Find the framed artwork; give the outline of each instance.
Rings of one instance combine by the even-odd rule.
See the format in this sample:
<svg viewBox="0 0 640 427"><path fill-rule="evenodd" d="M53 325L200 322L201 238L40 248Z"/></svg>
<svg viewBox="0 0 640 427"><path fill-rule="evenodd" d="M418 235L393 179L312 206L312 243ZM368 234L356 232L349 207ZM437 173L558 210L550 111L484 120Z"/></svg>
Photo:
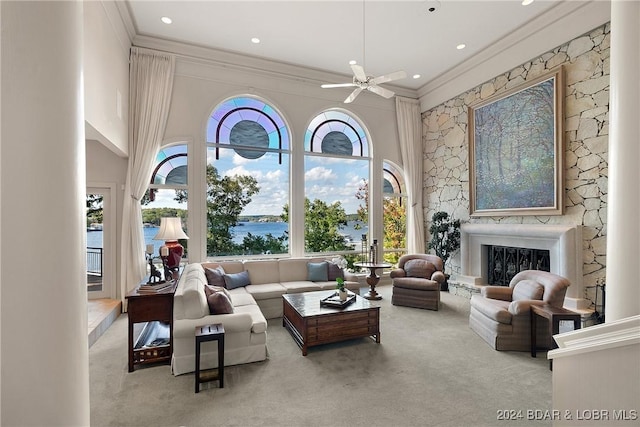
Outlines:
<svg viewBox="0 0 640 427"><path fill-rule="evenodd" d="M559 67L546 74L469 107L469 150L470 216L562 215L564 206L563 159L564 146L563 139L563 68Z"/></svg>

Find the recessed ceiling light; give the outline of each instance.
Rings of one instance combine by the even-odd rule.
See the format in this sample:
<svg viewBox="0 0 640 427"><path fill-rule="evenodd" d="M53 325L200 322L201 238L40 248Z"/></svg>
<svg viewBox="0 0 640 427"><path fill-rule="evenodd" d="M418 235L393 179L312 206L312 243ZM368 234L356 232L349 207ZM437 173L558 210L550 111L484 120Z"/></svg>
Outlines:
<svg viewBox="0 0 640 427"><path fill-rule="evenodd" d="M260 39L256 37L252 37L254 38L251 38L251 42L255 44L259 44L260 43Z"/></svg>
<svg viewBox="0 0 640 427"><path fill-rule="evenodd" d="M357 62L356 60L350 60L349 63L350 65L354 65L358 63Z"/></svg>
<svg viewBox="0 0 640 427"><path fill-rule="evenodd" d="M422 76L419 74L415 74L411 77L413 77L413 79L418 79Z"/></svg>
<svg viewBox="0 0 640 427"><path fill-rule="evenodd" d="M530 5L535 0L522 0L522 3L520 3L524 6Z"/></svg>
<svg viewBox="0 0 640 427"><path fill-rule="evenodd" d="M462 43L460 45L459 43L456 47L456 49L461 50L465 48L466 46L466 44Z"/></svg>
<svg viewBox="0 0 640 427"><path fill-rule="evenodd" d="M166 24L170 24L172 23L172 19L168 17L164 16L165 17L161 17L161 21Z"/></svg>

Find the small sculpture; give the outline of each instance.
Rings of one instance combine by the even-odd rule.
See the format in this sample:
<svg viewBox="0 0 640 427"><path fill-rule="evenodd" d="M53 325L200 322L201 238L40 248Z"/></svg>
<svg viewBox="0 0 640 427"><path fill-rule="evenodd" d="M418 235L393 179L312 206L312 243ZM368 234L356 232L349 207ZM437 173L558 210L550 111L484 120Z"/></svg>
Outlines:
<svg viewBox="0 0 640 427"><path fill-rule="evenodd" d="M157 269L153 263L153 256L151 255L147 255L147 257L150 267L150 273L149 278L147 283L149 284L154 283L162 283L163 281L161 272Z"/></svg>

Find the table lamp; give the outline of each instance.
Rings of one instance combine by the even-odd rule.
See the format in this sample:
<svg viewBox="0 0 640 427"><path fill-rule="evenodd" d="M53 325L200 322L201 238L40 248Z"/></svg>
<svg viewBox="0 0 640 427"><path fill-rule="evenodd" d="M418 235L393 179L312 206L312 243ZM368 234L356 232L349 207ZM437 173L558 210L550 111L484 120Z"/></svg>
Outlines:
<svg viewBox="0 0 640 427"><path fill-rule="evenodd" d="M164 240L165 244L160 247L160 257L162 258L165 269L165 277L168 269L171 273L172 272L178 269L180 264L181 259L184 252L184 248L178 241L178 239L189 239L182 229L181 220L179 217L163 217L161 220L160 229L153 239L156 240ZM170 278L166 277L164 278L168 280Z"/></svg>

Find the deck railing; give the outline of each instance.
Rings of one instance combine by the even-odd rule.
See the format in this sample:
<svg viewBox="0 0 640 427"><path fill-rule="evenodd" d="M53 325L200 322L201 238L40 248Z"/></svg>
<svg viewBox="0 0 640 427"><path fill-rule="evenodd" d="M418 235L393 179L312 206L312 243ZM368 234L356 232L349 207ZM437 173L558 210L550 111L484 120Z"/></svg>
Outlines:
<svg viewBox="0 0 640 427"><path fill-rule="evenodd" d="M103 248L95 247L87 247L87 274L93 275L97 276L102 277L103 273Z"/></svg>

